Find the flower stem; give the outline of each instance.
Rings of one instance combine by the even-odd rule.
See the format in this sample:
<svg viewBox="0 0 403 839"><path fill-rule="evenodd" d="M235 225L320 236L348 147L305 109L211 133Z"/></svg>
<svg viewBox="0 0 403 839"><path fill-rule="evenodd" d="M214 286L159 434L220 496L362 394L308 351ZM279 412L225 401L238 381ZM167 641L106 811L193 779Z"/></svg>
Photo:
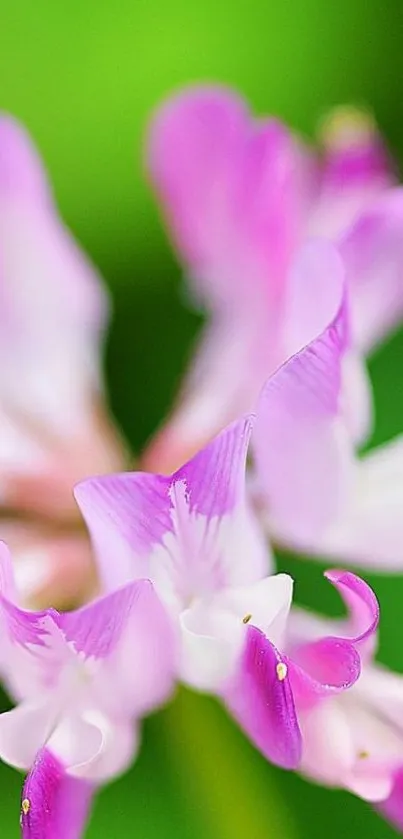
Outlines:
<svg viewBox="0 0 403 839"><path fill-rule="evenodd" d="M200 835L215 839L295 839L297 832L288 809L280 794L274 773L232 724L221 707L213 700L181 689L175 701L164 713L165 737L169 741L170 757L187 800L195 820L203 823L203 829Z"/></svg>

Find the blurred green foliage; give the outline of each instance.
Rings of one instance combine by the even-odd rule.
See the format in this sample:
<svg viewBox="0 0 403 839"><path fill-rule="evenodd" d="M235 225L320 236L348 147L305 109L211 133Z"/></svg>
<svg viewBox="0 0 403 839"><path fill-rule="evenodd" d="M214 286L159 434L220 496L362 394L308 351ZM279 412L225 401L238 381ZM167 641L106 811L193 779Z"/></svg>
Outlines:
<svg viewBox="0 0 403 839"><path fill-rule="evenodd" d="M197 80L219 80L238 86L260 112L273 112L310 135L318 118L329 106L346 101L370 105L397 155L403 153L402 41L403 7L401 0L340 0L335 4L316 0L290 0L273 4L265 0L225 0L188 3L184 0L120 0L116 3L88 0L61 2L20 0L1 9L0 106L24 120L44 153L63 215L102 270L115 298L115 317L107 358L113 407L134 447L139 448L157 425L168 406L200 320L182 305L179 291L180 273L166 241L142 172L143 136L150 111L163 96L180 85ZM101 795L88 836L99 838L142 835L148 839L206 839L280 839L353 837L358 830L369 839L386 839L395 835L365 804L344 793L322 790L266 765L215 704L182 691L173 706L146 722L141 758L128 775ZM398 336L371 363L377 410L376 441L384 440L403 428L402 338ZM380 656L398 670L403 670L400 626L403 579L377 579L371 574L384 608ZM336 601L330 588L320 577L321 566L282 556L279 563L297 578L297 598L319 609L333 609ZM1 835L12 839L18 835L18 801L20 780L16 772L0 767Z"/></svg>

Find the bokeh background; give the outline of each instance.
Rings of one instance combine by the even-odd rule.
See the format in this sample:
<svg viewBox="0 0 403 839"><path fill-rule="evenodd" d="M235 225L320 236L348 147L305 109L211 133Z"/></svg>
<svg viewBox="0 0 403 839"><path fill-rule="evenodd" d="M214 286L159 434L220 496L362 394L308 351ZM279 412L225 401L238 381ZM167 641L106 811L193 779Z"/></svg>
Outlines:
<svg viewBox="0 0 403 839"><path fill-rule="evenodd" d="M277 114L310 137L318 119L330 105L349 102L371 106L397 158L403 157L403 0L286 0L275 3L268 0L158 0L71 0L64 2L21 0L2 6L0 50L0 107L22 118L32 133L46 159L63 216L102 270L114 299L114 318L106 359L113 409L135 450L139 450L165 414L201 319L184 306L179 269L167 244L142 168L144 130L151 110L167 93L189 81L220 80L234 85L246 94L258 111ZM89 839L141 836L145 839L317 839L355 836L358 829L368 839L388 839L396 834L368 806L345 793L323 790L266 764L213 702L183 691L169 708L146 722L141 756L131 773L101 794L88 833ZM376 443L403 429L403 338L397 335L371 362L377 410ZM402 579L367 576L376 585L383 609L380 657L403 672ZM282 555L279 563L297 578L297 599L306 604L333 612L337 601L321 577L322 566ZM0 834L5 839L17 838L20 777L7 767L0 767Z"/></svg>

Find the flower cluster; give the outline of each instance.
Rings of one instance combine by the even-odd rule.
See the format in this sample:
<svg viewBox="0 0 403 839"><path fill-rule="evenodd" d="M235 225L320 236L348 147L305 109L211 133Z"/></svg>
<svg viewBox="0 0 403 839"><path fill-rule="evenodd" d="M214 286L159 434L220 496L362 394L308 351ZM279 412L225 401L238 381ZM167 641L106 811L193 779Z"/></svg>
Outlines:
<svg viewBox="0 0 403 839"><path fill-rule="evenodd" d="M0 758L27 773L22 794L21 823L23 839L80 839L96 789L128 767L137 754L142 717L170 699L178 682L217 697L268 761L329 786L343 787L370 802L403 831L403 678L375 662L379 608L376 596L364 580L347 569L326 572L348 612L342 620L319 617L293 604L293 581L287 573L275 573L275 549L278 544L348 565L401 568L403 473L402 438L362 457L358 451L373 426L371 387L365 366L367 353L403 319L403 196L375 126L366 115L350 110L334 113L323 128L323 150L315 154L276 120L254 120L236 94L219 87L190 89L167 103L154 117L148 142L148 169L192 291L208 310L208 323L175 407L142 457L143 471L127 472L124 446L107 415L99 368L99 348L108 310L98 277L59 221L38 155L21 128L7 116L0 119L0 277L3 356L0 365L0 469L3 512L0 552L0 673L15 708L0 715Z"/></svg>

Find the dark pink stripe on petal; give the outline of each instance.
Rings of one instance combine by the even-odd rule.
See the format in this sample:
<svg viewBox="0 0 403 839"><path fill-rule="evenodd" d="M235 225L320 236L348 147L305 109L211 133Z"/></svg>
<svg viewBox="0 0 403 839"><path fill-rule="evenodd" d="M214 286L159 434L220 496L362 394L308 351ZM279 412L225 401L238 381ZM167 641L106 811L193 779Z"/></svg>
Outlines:
<svg viewBox="0 0 403 839"><path fill-rule="evenodd" d="M387 800L381 803L375 807L383 817L384 816L400 833L403 833L403 765L395 774L393 789Z"/></svg>
<svg viewBox="0 0 403 839"><path fill-rule="evenodd" d="M63 766L48 749L43 749L39 753L31 770L27 777L23 788L21 810L21 827L22 839L80 839L86 822L94 788L88 783L68 775Z"/></svg>
<svg viewBox="0 0 403 839"><path fill-rule="evenodd" d="M224 698L227 706L238 722L255 745L270 761L287 769L293 769L298 766L301 756L301 736L296 714L293 695L286 662L264 634L254 626L249 626L247 632L246 644L238 671L225 692Z"/></svg>

